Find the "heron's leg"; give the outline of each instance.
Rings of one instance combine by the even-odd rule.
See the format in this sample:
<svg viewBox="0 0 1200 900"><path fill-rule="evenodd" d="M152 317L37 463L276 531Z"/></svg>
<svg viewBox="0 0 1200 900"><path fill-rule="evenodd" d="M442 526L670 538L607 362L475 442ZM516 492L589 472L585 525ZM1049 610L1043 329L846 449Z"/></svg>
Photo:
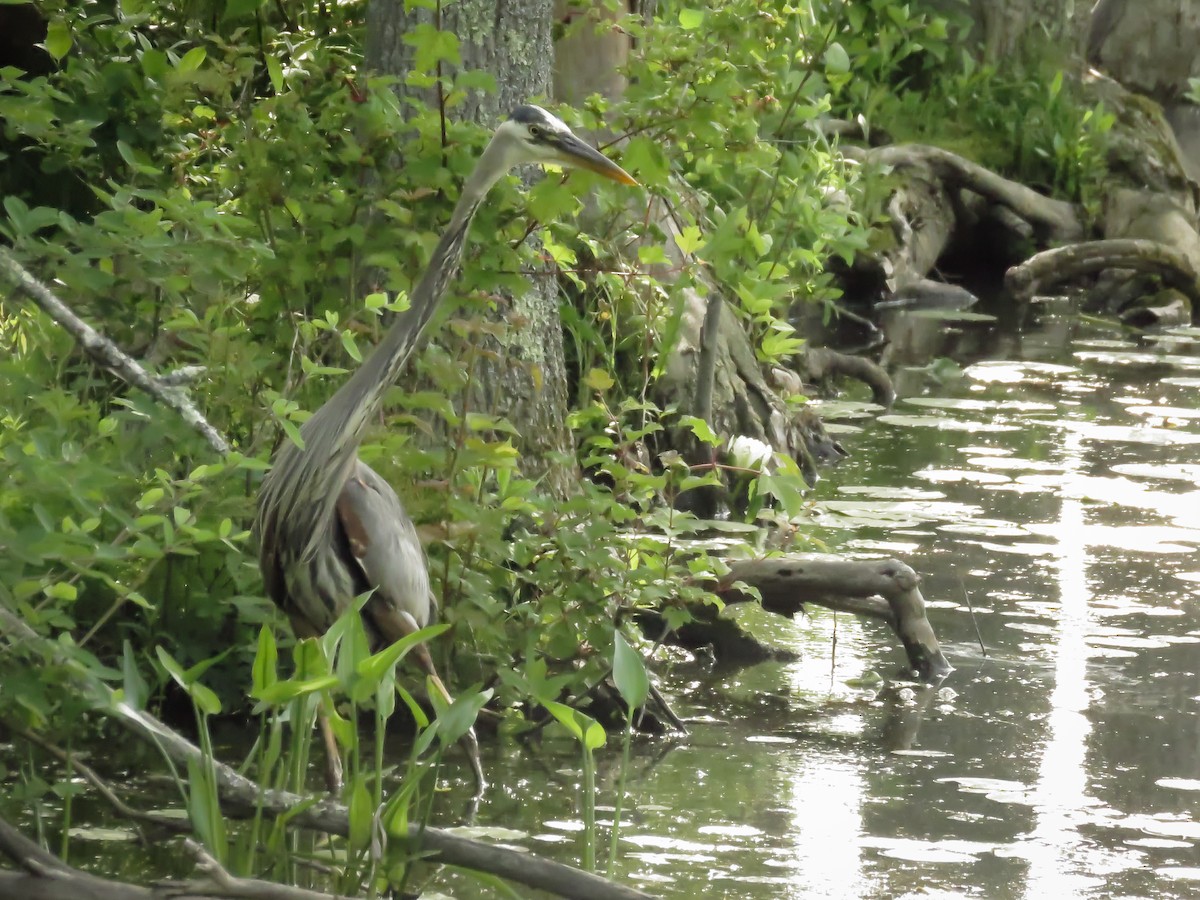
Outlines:
<svg viewBox="0 0 1200 900"><path fill-rule="evenodd" d="M482 766L479 746L473 725L466 732L461 739L468 756L476 780L476 796L482 795L488 785ZM447 703L452 703L453 699L437 672L429 651L424 643L419 643L412 651L418 663L429 677L438 692ZM403 633L407 635L419 630L419 626L411 614L406 611L389 608L387 612L389 618L396 619Z"/></svg>

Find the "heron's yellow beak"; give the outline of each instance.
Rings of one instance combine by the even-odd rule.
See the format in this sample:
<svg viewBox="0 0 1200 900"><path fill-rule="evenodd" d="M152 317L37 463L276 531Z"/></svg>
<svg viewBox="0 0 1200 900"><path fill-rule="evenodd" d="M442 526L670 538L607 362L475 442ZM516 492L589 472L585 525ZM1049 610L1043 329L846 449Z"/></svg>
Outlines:
<svg viewBox="0 0 1200 900"><path fill-rule="evenodd" d="M609 179L628 185L636 186L638 182L618 165L610 160L594 148L572 135L557 137L555 141L563 165L589 170Z"/></svg>

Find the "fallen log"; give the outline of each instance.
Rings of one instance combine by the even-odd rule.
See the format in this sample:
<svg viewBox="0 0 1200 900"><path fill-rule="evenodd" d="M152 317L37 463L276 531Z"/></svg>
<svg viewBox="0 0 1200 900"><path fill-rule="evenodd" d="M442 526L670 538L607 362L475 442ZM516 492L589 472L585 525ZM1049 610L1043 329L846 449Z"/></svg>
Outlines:
<svg viewBox="0 0 1200 900"><path fill-rule="evenodd" d="M954 670L946 659L925 613L925 602L919 588L921 578L912 568L897 560L851 560L825 554L801 554L730 562L730 571L718 586L717 593L726 604L749 602L756 598L742 586L757 589L764 610L790 617L810 604L880 620L889 625L901 640L911 667L922 680L937 681Z"/></svg>

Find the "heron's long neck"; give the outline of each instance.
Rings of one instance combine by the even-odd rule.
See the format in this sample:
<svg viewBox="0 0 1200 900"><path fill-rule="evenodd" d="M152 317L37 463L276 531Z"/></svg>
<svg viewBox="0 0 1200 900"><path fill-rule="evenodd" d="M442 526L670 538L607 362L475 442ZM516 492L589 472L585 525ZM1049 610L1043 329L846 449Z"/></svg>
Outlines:
<svg viewBox="0 0 1200 900"><path fill-rule="evenodd" d="M427 269L410 296L410 308L399 315L380 343L345 384L311 416L300 430L306 446L301 450L291 443L284 443L272 469L291 469L290 477L306 483L305 498L318 499L322 507L316 522L308 523L317 531L331 513L338 494L348 475L367 423L378 408L387 389L394 383L460 268L465 241L475 212L506 167L500 157L503 152L494 141L487 147L464 188L447 227L436 246ZM292 511L278 508L275 513L286 516ZM282 495L277 500L286 506L287 501Z"/></svg>

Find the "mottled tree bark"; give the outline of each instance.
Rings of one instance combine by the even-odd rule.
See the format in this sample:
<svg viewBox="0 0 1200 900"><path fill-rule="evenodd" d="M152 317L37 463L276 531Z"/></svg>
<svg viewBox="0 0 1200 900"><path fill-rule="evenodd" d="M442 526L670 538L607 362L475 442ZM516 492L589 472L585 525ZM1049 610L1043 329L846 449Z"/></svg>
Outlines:
<svg viewBox="0 0 1200 900"><path fill-rule="evenodd" d="M372 0L367 16L366 65L371 71L403 77L411 67L414 49L403 41L404 35L420 23L430 23L459 37L463 70L484 70L496 78L497 92L471 91L466 102L456 107L453 114L490 126L502 120L513 107L550 96L552 58L552 0L465 0L443 4L441 10L406 9L404 0ZM494 412L507 418L518 430L526 474L543 477L542 485L555 493L566 493L573 474L554 462L570 450L570 435L566 425L567 391L557 283L553 270L547 266L542 273L533 277L530 291L512 299L511 316L523 325L507 330L497 341L495 362L480 362L473 393L467 401L472 409ZM417 97L435 106L439 100L434 89L418 91L400 82L395 88L402 97Z"/></svg>

